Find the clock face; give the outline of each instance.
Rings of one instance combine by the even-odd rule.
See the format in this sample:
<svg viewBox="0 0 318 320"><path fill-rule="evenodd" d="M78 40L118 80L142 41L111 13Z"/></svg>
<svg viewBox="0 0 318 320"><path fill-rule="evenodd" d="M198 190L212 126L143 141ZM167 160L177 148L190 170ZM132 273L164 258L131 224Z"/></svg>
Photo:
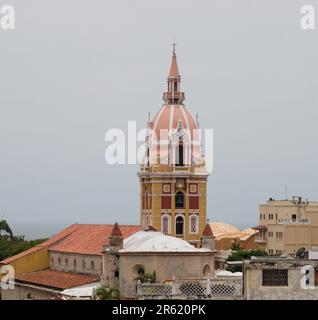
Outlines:
<svg viewBox="0 0 318 320"><path fill-rule="evenodd" d="M170 184L164 184L163 187L163 193L170 193Z"/></svg>
<svg viewBox="0 0 318 320"><path fill-rule="evenodd" d="M191 184L190 187L190 193L197 193L197 185L195 184Z"/></svg>

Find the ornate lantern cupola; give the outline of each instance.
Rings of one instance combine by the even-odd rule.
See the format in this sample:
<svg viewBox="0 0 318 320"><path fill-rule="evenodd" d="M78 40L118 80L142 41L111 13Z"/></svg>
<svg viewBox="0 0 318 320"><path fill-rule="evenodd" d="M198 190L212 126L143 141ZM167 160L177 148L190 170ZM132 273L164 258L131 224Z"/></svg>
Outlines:
<svg viewBox="0 0 318 320"><path fill-rule="evenodd" d="M175 51L175 46L176 44L174 42L173 47L172 60L169 75L167 79L167 83L168 87L166 92L163 95L163 99L166 104L182 104L185 98L184 92L180 92L181 77L179 73L177 61L177 57Z"/></svg>

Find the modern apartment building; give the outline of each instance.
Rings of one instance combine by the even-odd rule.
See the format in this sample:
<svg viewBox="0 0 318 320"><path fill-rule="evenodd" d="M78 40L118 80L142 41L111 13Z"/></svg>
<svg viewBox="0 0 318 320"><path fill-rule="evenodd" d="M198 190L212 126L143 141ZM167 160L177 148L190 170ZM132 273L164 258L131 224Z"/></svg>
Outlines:
<svg viewBox="0 0 318 320"><path fill-rule="evenodd" d="M259 231L255 240L259 247L267 250L270 255L277 255L285 253L290 254L295 254L300 247L309 250L314 246L318 246L318 202L314 202L307 200L303 200L302 197L293 197L292 200L277 200L270 198L265 204L261 204L259 208L260 220L259 225L253 228Z"/></svg>

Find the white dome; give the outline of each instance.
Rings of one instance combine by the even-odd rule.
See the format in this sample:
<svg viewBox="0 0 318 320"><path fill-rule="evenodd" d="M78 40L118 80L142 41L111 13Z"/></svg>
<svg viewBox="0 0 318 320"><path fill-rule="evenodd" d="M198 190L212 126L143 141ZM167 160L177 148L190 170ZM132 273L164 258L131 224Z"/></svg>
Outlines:
<svg viewBox="0 0 318 320"><path fill-rule="evenodd" d="M211 252L211 250L203 248L198 249L193 246L184 240L162 234L162 233L155 231L139 231L124 240L123 247L119 252Z"/></svg>

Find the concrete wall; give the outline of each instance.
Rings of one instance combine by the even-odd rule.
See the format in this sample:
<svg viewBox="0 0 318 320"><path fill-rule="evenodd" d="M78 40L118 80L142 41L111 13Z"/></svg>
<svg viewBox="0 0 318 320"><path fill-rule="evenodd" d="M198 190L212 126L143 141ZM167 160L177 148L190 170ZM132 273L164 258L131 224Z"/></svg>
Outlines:
<svg viewBox="0 0 318 320"><path fill-rule="evenodd" d="M85 274L96 274L101 275L103 270L102 263L102 256L89 255L73 254L54 252L50 251L50 268L53 270L68 272L80 273Z"/></svg>
<svg viewBox="0 0 318 320"><path fill-rule="evenodd" d="M15 284L15 288L13 289L1 289L1 300L21 300L28 299L28 297L35 300L47 300L55 298L58 294L58 292L56 291L47 289L47 290L33 286L24 285L20 284Z"/></svg>
<svg viewBox="0 0 318 320"><path fill-rule="evenodd" d="M210 254L201 254L197 253L193 254L174 254L170 253L166 254L160 253L162 254L121 254L119 261L119 275L120 279L119 284L122 296L134 296L136 293L136 282L134 279L138 276L136 270L137 265L144 267L145 273L151 273L156 270L156 282L161 283L172 278L174 276L178 279L201 279L205 278L203 270L206 265L209 265L211 271L211 275L214 275L214 255Z"/></svg>
<svg viewBox="0 0 318 320"><path fill-rule="evenodd" d="M317 262L292 260L291 262L285 261L275 262L270 261L267 263L263 262L257 263L244 263L244 292L247 300L282 300L286 299L291 300L318 300L318 287L314 287L313 289L303 289L301 285L301 279L305 276L301 272L301 268L306 265L311 265L315 268L317 268ZM265 269L288 269L288 286L262 286L262 270Z"/></svg>
<svg viewBox="0 0 318 320"><path fill-rule="evenodd" d="M49 266L49 256L48 251L46 247L40 247L35 250L31 252L26 255L16 259L9 264L13 267L14 267L15 271L15 275L19 275L25 273L32 272L44 269L47 269ZM0 267L2 266L1 264Z"/></svg>

